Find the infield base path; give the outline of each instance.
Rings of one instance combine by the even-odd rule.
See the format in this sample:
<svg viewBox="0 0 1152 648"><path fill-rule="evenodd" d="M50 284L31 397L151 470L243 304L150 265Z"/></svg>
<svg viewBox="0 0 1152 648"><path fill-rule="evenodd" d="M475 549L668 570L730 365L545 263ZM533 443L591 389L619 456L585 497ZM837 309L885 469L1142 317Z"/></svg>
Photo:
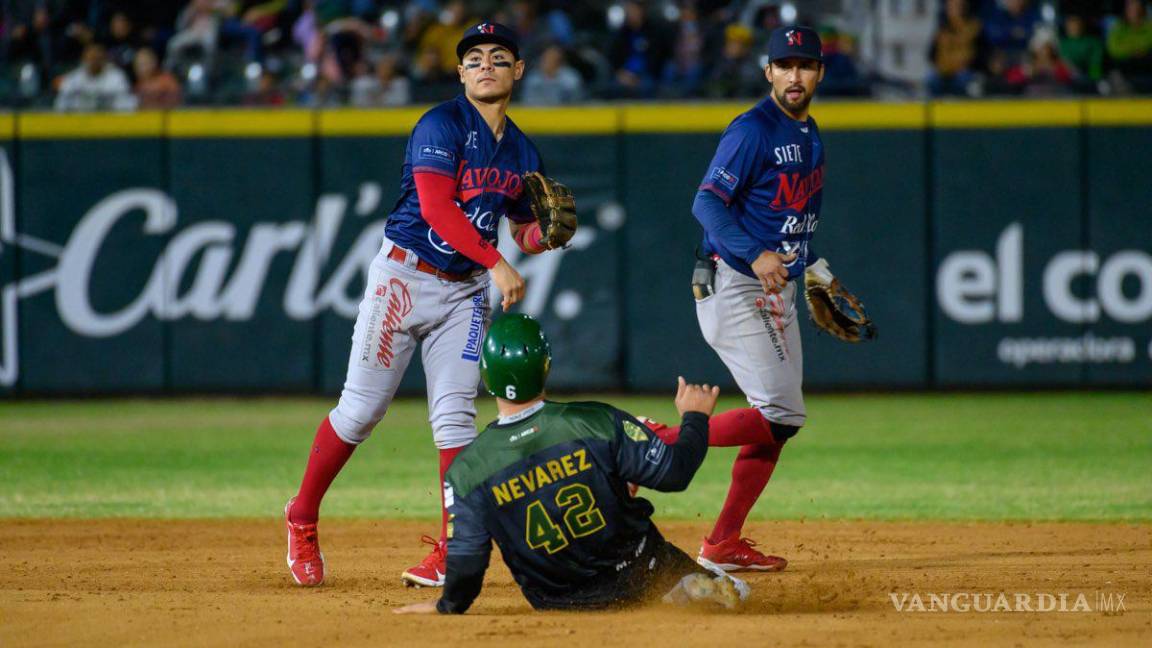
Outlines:
<svg viewBox="0 0 1152 648"><path fill-rule="evenodd" d="M0 520L0 646L205 645L284 646L559 644L598 646L766 645L850 646L929 645L1148 645L1152 637L1152 525L1057 523L1036 524L841 522L768 522L752 524L746 531L768 552L782 554L792 562L785 573L749 575L754 597L741 612L727 613L655 607L603 613L535 613L526 604L497 556L477 606L464 617L402 617L391 614L392 607L435 597L436 591L404 589L398 573L424 556L417 538L435 527L427 522L324 520L320 533L331 576L322 588L305 589L292 586L285 564L286 545L281 518L256 521L65 520ZM891 596L911 607L917 593L927 608L932 594L997 595L1003 592L1014 606L1016 593L1029 595L1032 605L1041 604L1037 594L1065 595L1069 610L1082 593L1091 612L898 612ZM667 537L694 555L704 528L703 524L661 523Z"/></svg>

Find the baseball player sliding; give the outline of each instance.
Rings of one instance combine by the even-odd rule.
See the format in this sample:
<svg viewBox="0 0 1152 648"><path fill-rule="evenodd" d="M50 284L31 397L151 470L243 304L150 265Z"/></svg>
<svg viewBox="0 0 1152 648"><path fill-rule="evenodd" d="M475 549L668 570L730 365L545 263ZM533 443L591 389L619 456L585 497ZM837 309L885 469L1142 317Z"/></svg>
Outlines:
<svg viewBox="0 0 1152 648"><path fill-rule="evenodd" d="M815 31L801 26L776 29L770 36L765 76L772 86L768 97L735 119L724 132L691 208L704 230L702 254L692 277L697 313L703 336L728 368L752 407L725 412L711 418L711 446L742 446L733 466L730 490L712 531L705 537L697 559L702 565L727 570L780 571L788 564L784 558L761 553L741 532L748 514L769 481L785 442L805 424L805 409L802 394L802 348L796 317L796 280L804 276L809 309L816 324L844 340L855 341L874 336L874 328L858 301L840 286L827 265L809 246L820 215L825 155L816 122L809 115L809 104L824 73L820 41ZM667 442L673 442L679 430L651 422L647 424Z"/></svg>
<svg viewBox="0 0 1152 648"><path fill-rule="evenodd" d="M464 613L479 595L494 541L527 600L536 609L591 609L631 604L663 596L667 602L711 602L734 608L749 592L745 583L720 572L706 570L665 539L650 519L654 508L646 499L629 497L628 481L663 491L683 491L695 474L707 452L709 419L720 390L707 386L688 385L681 377L675 403L683 418L677 443L668 446L628 414L599 402L564 403L545 400L545 385L551 362L550 346L537 321L515 313L494 322L483 346L481 370L488 392L496 397L500 415L452 465L445 484L445 496L451 515L447 582L439 602L428 601L399 608L397 613Z"/></svg>
<svg viewBox="0 0 1152 648"><path fill-rule="evenodd" d="M490 311L487 294L490 280L500 290L505 311L524 296L525 280L496 250L498 222L507 215L516 243L528 255L563 246L576 230L574 202L567 189L541 175L543 168L537 149L506 115L514 84L525 72L513 30L498 24L483 23L467 30L457 45L458 71L465 94L425 112L410 135L402 171L400 197L388 218L383 244L369 269L367 285L354 328L346 381L338 403L318 427L298 493L285 507L289 546L287 560L293 578L299 585L318 586L325 579L325 563L316 534L321 499L350 456L384 416L418 343L422 345L432 435L440 456L440 481L457 454L476 437L474 400L480 379L478 361ZM421 563L403 572L402 579L409 585L442 586L444 581L447 512L443 514L440 539L424 538L434 548Z"/></svg>

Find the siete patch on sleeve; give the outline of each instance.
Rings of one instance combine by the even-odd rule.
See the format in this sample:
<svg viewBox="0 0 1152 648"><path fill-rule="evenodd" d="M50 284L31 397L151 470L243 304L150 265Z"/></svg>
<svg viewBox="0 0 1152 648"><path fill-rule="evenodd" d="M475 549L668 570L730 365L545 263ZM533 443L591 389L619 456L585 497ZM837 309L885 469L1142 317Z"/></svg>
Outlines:
<svg viewBox="0 0 1152 648"><path fill-rule="evenodd" d="M431 145L420 145L418 153L418 159L435 160L451 163L455 163L455 153L447 149Z"/></svg>
<svg viewBox="0 0 1152 648"><path fill-rule="evenodd" d="M716 184L730 191L735 190L739 178L727 170L723 167L718 166L713 168L710 178Z"/></svg>

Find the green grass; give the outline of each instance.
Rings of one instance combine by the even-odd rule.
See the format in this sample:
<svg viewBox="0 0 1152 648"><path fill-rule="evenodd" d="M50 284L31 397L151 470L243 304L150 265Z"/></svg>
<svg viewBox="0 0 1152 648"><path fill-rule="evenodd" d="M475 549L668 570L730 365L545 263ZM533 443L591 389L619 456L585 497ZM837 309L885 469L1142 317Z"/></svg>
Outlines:
<svg viewBox="0 0 1152 648"><path fill-rule="evenodd" d="M1117 520L1152 521L1152 393L1044 393L1008 394L819 396L808 399L810 424L788 444L772 482L752 515L760 519L792 518ZM171 518L275 515L298 485L315 425L332 405L329 399L204 399L0 403L0 517L85 517L130 516ZM423 400L400 400L338 478L325 503L325 516L427 518L438 516L436 461ZM688 492L677 495L651 495L662 518L713 518L726 492L734 449L713 449ZM600 396L626 410L669 420L675 414L669 397ZM480 404L483 421L494 415L491 401ZM725 398L720 410L743 405L735 398Z"/></svg>

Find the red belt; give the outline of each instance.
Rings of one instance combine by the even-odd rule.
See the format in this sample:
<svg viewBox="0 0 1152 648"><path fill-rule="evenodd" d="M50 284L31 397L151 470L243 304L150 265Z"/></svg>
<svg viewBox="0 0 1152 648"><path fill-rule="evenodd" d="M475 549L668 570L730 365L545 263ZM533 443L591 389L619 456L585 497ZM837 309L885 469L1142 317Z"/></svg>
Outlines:
<svg viewBox="0 0 1152 648"><path fill-rule="evenodd" d="M404 264L410 254L417 259L415 266L416 270L433 275L441 279L453 282L458 282L470 280L479 273L467 273L461 274L444 272L414 254L394 245L387 255L389 259L397 261Z"/></svg>

